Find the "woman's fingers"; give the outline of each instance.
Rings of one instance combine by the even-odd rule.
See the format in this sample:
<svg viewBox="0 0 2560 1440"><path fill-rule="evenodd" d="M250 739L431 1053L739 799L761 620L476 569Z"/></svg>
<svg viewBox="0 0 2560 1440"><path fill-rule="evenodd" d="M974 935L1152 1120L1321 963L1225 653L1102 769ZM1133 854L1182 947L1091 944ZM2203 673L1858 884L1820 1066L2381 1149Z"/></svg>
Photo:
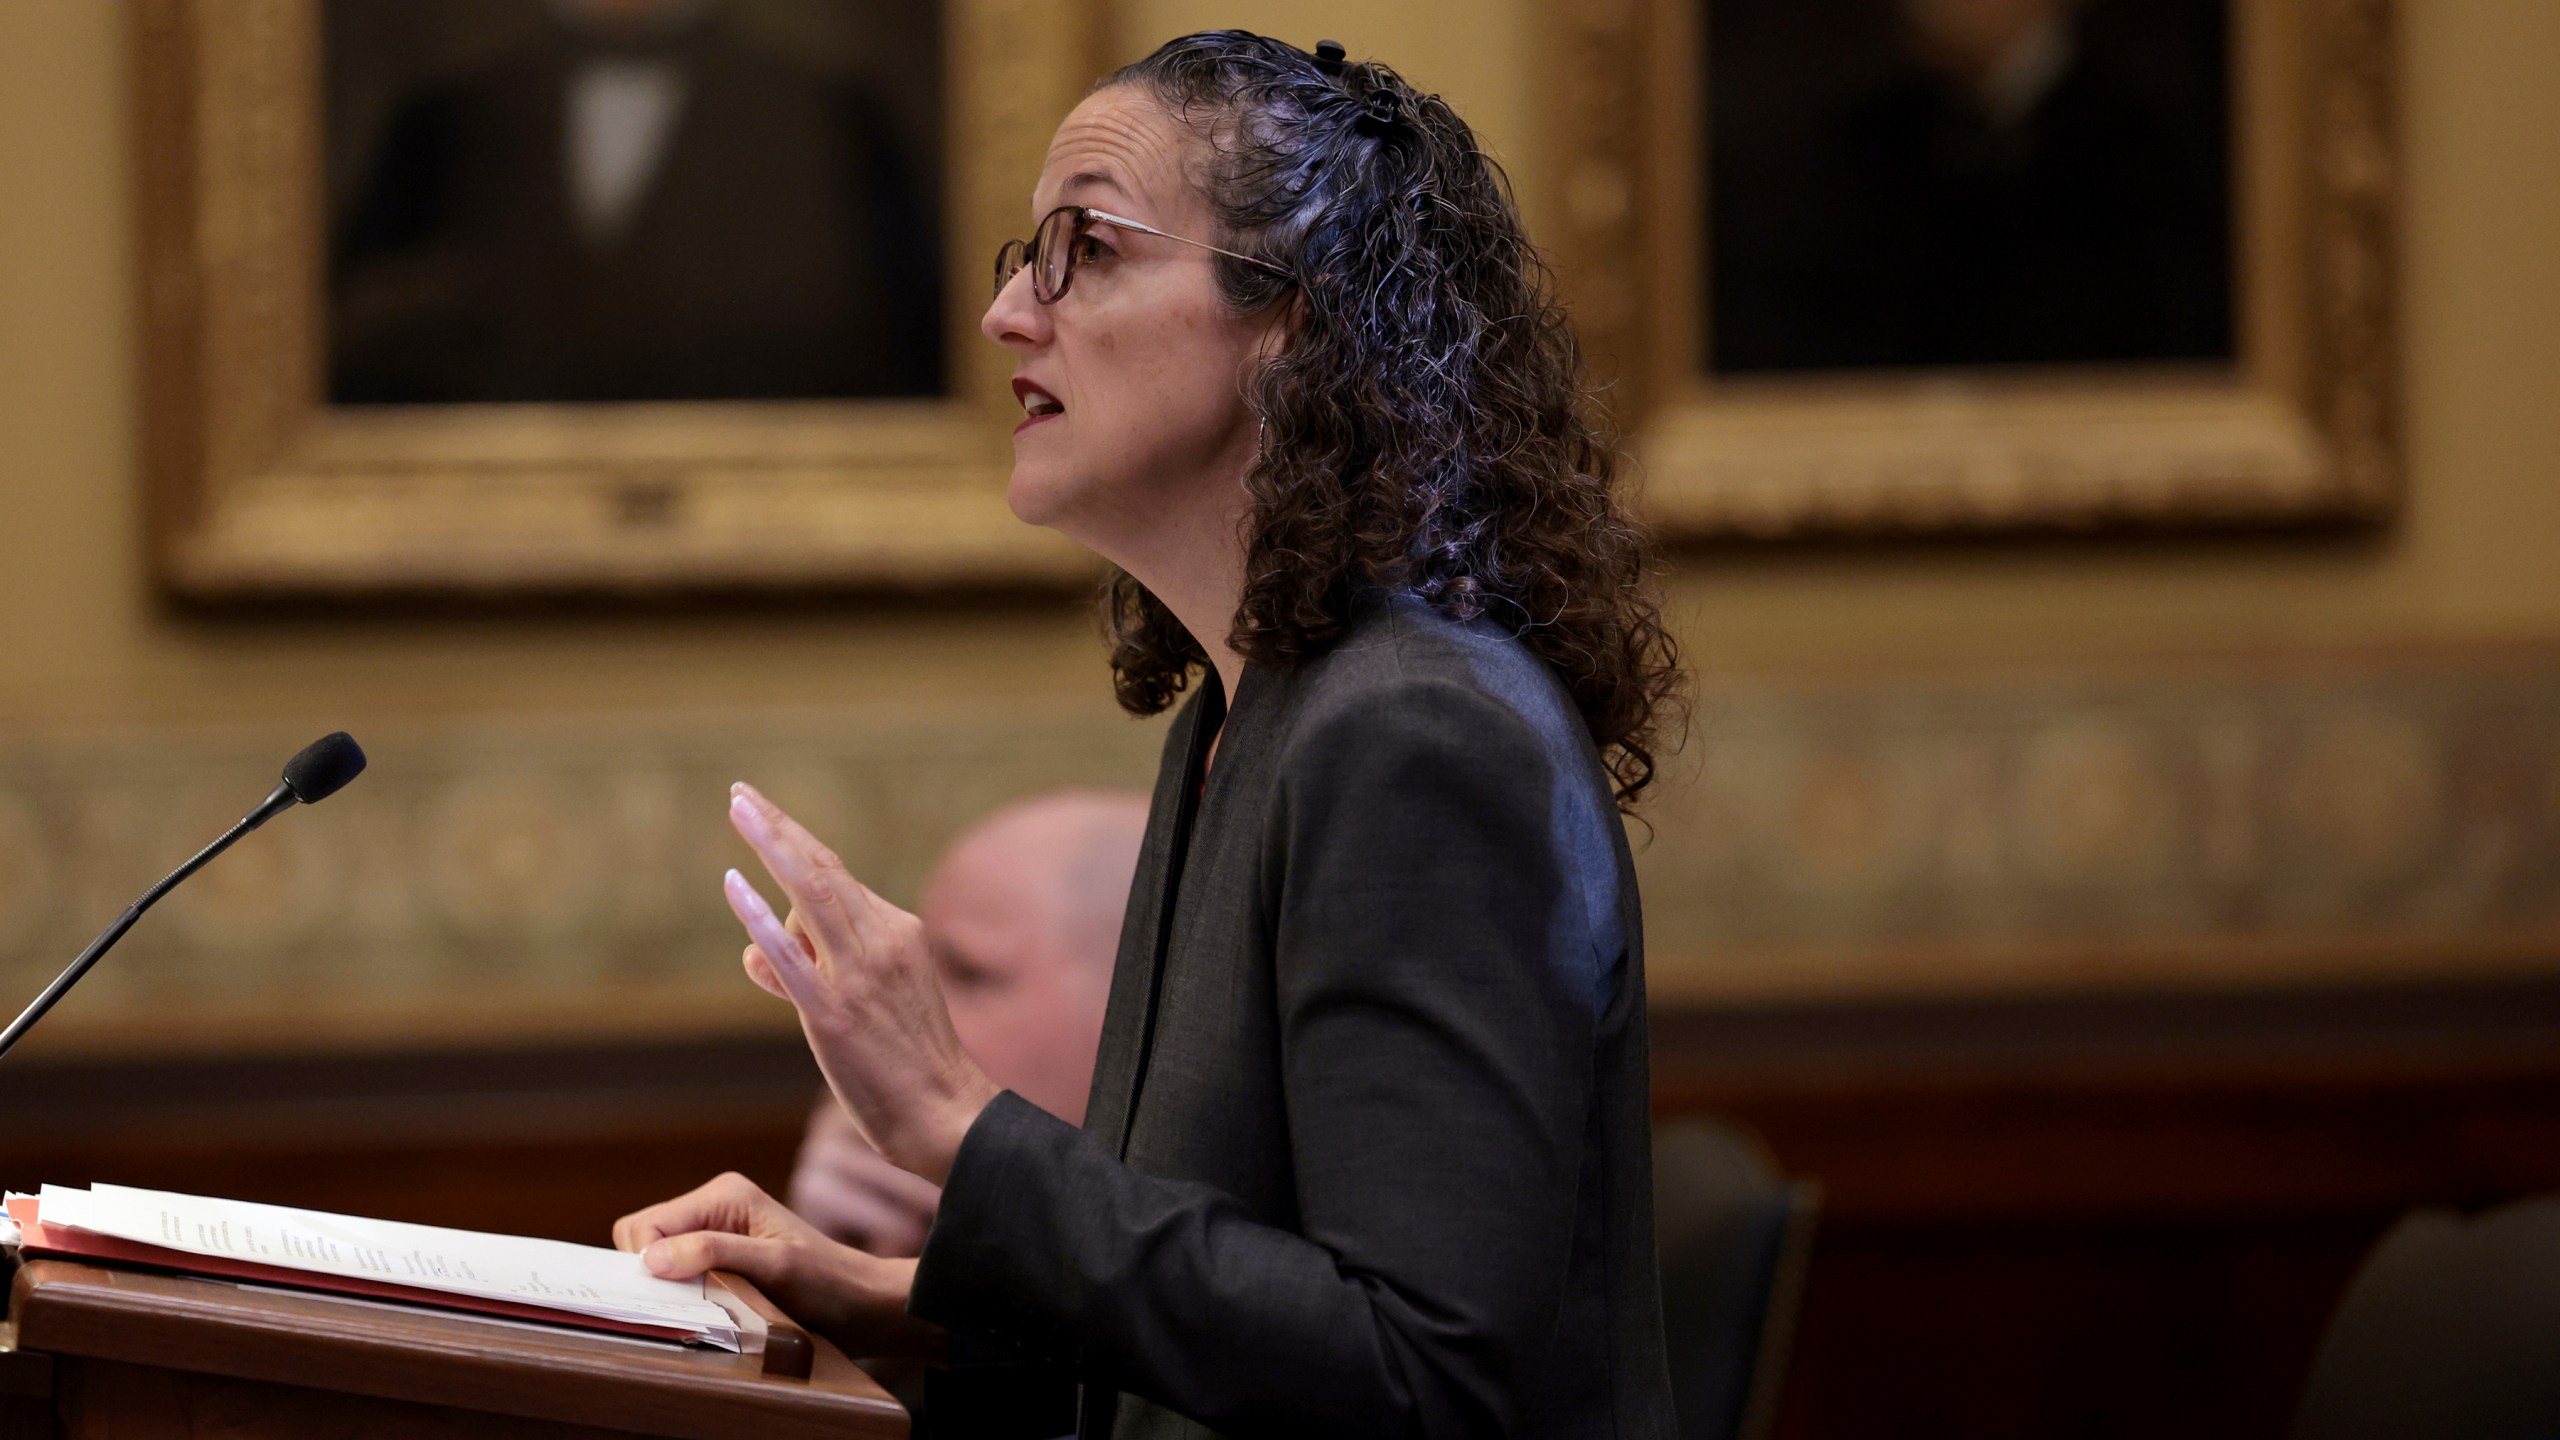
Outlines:
<svg viewBox="0 0 2560 1440"><path fill-rule="evenodd" d="M726 871L723 887L728 904L754 942L745 961L749 975L770 992L798 1004L816 997L803 995L815 982L815 958L810 948L788 931L769 905L737 869ZM759 959L773 984L757 974Z"/></svg>
<svg viewBox="0 0 2560 1440"><path fill-rule="evenodd" d="M829 946L858 944L854 929L859 889L834 853L748 784L733 785L730 815L733 827L754 851L799 915Z"/></svg>
<svg viewBox="0 0 2560 1440"><path fill-rule="evenodd" d="M665 1279L691 1279L713 1268L738 1274L760 1288L777 1287L791 1277L790 1247L782 1240L710 1231L696 1231L667 1236L649 1243L641 1253L642 1261L653 1274Z"/></svg>
<svg viewBox="0 0 2560 1440"><path fill-rule="evenodd" d="M614 1248L627 1252L638 1252L666 1234L699 1228L697 1224L687 1223L691 1216L685 1204L693 1197L686 1196L624 1216L615 1222L612 1233Z"/></svg>
<svg viewBox="0 0 2560 1440"><path fill-rule="evenodd" d="M742 953L742 965L751 981L776 998L791 1002L792 997L759 945L749 944Z"/></svg>
<svg viewBox="0 0 2560 1440"><path fill-rule="evenodd" d="M772 1230L772 1217L791 1213L744 1176L730 1171L684 1194L626 1215L615 1223L612 1234L616 1249L638 1252L664 1236L708 1229L741 1234Z"/></svg>

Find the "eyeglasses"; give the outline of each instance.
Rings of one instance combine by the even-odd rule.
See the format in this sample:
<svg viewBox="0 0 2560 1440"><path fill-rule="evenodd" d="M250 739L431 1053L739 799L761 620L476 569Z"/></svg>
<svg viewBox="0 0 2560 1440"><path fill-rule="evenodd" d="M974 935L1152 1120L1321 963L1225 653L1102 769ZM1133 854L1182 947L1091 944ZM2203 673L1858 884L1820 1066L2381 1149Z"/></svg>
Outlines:
<svg viewBox="0 0 2560 1440"><path fill-rule="evenodd" d="M1042 304L1053 304L1066 294L1076 269L1088 258L1085 251L1090 228L1095 222L1175 241L1249 264L1295 283L1290 272L1272 262L1177 235L1117 215L1087 207L1067 205L1049 212L1041 221L1031 241L1009 240L999 250L994 267L994 289L999 295L1012 278L1027 266L1032 267L1034 296Z"/></svg>

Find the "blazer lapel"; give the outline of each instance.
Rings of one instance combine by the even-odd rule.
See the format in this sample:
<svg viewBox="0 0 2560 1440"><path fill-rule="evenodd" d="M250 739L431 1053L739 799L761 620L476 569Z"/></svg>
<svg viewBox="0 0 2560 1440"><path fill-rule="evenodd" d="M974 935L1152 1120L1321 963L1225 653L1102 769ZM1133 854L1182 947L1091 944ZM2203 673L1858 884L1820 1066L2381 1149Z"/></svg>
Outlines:
<svg viewBox="0 0 2560 1440"><path fill-rule="evenodd" d="M1124 1156L1137 1091L1141 1083L1181 873L1199 801L1198 781L1209 740L1217 734L1225 712L1224 696L1213 671L1178 715L1167 740L1123 925L1083 1128Z"/></svg>

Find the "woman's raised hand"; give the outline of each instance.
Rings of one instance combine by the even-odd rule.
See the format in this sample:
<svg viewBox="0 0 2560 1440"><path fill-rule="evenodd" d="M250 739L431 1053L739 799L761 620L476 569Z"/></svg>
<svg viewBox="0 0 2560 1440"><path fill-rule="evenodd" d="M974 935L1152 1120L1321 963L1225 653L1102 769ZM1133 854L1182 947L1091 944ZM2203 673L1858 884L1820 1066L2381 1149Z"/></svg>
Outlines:
<svg viewBox="0 0 2560 1440"><path fill-rule="evenodd" d="M730 819L792 905L788 922L782 920L738 871L727 872L725 894L751 939L742 961L756 984L795 1005L810 1047L834 1093L874 1148L900 1168L941 1186L970 1125L999 1091L961 1046L951 1023L919 921L853 880L837 855L748 784L733 785Z"/></svg>
<svg viewBox="0 0 2560 1440"><path fill-rule="evenodd" d="M858 1355L932 1354L946 1338L940 1330L905 1313L916 1262L880 1258L832 1241L742 1176L730 1172L676 1198L623 1217L613 1227L613 1241L620 1250L639 1253L650 1272L666 1279L690 1279L714 1268L735 1273L757 1286L789 1315Z"/></svg>

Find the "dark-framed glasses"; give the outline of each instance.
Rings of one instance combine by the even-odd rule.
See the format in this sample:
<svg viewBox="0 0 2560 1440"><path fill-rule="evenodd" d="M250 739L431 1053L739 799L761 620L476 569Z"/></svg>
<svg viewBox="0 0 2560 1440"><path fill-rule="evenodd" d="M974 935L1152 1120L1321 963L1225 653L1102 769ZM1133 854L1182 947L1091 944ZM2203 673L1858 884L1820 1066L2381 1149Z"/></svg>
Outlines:
<svg viewBox="0 0 2560 1440"><path fill-rule="evenodd" d="M1027 267L1032 270L1034 296L1042 304L1053 304L1067 292L1077 268L1087 259L1092 226L1099 224L1171 240L1255 266L1294 283L1291 273L1275 263L1168 232L1118 215L1083 206L1069 205L1055 208L1042 219L1030 241L1010 240L1000 247L994 269L994 291L999 295L1014 276Z"/></svg>

